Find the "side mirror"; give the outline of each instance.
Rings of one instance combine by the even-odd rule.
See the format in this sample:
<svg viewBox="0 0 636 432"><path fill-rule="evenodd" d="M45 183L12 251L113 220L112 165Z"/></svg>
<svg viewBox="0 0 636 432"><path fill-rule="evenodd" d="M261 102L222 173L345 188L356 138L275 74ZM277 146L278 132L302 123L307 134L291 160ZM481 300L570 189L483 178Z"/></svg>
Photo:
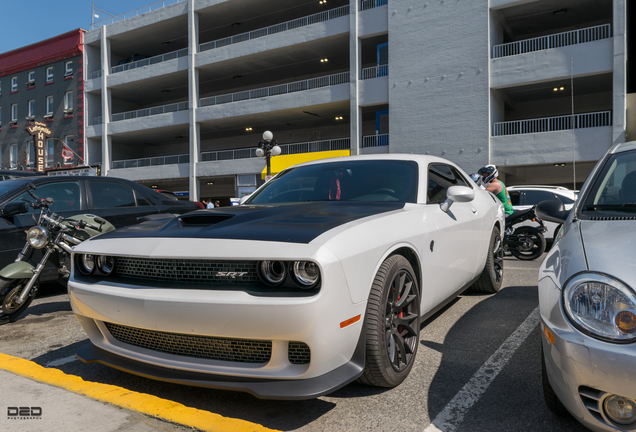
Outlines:
<svg viewBox="0 0 636 432"><path fill-rule="evenodd" d="M563 204L560 200L557 199L553 200L549 200L543 201L537 204L535 208L536 216L540 219L544 221L554 222L559 224L564 223L567 219L570 211L565 209Z"/></svg>
<svg viewBox="0 0 636 432"><path fill-rule="evenodd" d="M451 206L455 202L469 202L473 200L475 196L474 190L466 186L450 186L447 191L447 199L440 205L441 211L447 212Z"/></svg>
<svg viewBox="0 0 636 432"><path fill-rule="evenodd" d="M0 217L7 217L19 214L28 213L28 203L24 202L15 202L7 204L0 209Z"/></svg>

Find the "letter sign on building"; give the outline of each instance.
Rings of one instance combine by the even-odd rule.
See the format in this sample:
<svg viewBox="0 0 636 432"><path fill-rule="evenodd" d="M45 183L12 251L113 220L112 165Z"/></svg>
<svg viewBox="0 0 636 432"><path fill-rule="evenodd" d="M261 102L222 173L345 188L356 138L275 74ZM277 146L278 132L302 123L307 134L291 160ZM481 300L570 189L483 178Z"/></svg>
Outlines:
<svg viewBox="0 0 636 432"><path fill-rule="evenodd" d="M50 129L46 127L45 123L41 122L36 122L30 125L25 128L29 134L34 136L35 150L35 163L36 171L44 173L45 169L45 149L44 151L45 140L53 133Z"/></svg>

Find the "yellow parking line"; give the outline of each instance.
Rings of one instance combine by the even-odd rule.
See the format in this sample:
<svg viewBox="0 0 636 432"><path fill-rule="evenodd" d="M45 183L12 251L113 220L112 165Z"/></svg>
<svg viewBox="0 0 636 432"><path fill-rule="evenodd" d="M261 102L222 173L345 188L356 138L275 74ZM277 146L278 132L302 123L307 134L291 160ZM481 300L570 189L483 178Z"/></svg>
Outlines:
<svg viewBox="0 0 636 432"><path fill-rule="evenodd" d="M188 407L178 403L150 395L131 391L124 388L111 385L85 381L80 377L66 374L58 369L42 367L34 362L0 353L0 369L37 381L65 389L69 391L120 407L132 410L174 423L198 429L203 431L218 432L232 431L239 432L264 432L273 430L251 422L229 418L206 411Z"/></svg>

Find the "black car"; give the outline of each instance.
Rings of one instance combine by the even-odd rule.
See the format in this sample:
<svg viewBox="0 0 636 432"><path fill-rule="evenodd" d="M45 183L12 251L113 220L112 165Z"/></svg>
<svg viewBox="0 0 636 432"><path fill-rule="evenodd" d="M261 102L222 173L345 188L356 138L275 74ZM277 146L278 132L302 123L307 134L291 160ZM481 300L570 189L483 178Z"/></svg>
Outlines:
<svg viewBox="0 0 636 432"><path fill-rule="evenodd" d="M33 183L36 188L33 192L40 198L53 198L52 211L64 217L80 214L92 214L102 217L118 228L139 223L139 218L161 213L182 214L199 209L196 203L185 201L175 201L155 192L151 189L128 180L108 177L80 176L62 176L44 177L29 177L0 181L0 211L7 204L25 199L32 202L33 200L26 191L27 183ZM34 225L33 209L29 207L29 213L11 216L0 216L0 269L14 261L26 242L25 230ZM53 280L57 278L57 269L53 266L48 264L42 280ZM41 255L37 251L30 261L37 263Z"/></svg>
<svg viewBox="0 0 636 432"><path fill-rule="evenodd" d="M0 181L18 178L29 177L34 177L43 176L43 174L35 172L30 171L12 170L0 170Z"/></svg>

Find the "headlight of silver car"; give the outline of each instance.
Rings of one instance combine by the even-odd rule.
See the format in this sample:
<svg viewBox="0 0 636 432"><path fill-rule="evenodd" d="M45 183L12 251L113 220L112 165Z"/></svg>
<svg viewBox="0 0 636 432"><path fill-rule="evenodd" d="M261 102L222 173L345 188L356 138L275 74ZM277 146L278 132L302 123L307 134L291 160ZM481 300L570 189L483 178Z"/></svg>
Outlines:
<svg viewBox="0 0 636 432"><path fill-rule="evenodd" d="M631 342L636 340L636 295L633 290L621 282L606 275L594 273L583 273L572 278L566 285L563 291L564 301L564 308L568 317L576 327L594 337L613 342Z"/></svg>
<svg viewBox="0 0 636 432"><path fill-rule="evenodd" d="M38 226L32 226L27 232L27 240L30 245L34 248L39 249L45 247L48 242L48 232L45 228Z"/></svg>

